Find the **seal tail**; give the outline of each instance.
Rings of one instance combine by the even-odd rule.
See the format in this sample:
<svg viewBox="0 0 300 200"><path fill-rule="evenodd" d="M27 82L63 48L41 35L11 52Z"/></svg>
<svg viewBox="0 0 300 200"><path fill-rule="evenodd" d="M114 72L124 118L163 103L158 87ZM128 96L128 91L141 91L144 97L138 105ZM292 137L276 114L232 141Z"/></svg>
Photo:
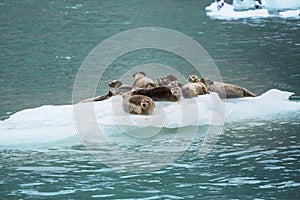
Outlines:
<svg viewBox="0 0 300 200"><path fill-rule="evenodd" d="M244 88L243 87L243 92L245 97L255 97L257 96L253 93Z"/></svg>

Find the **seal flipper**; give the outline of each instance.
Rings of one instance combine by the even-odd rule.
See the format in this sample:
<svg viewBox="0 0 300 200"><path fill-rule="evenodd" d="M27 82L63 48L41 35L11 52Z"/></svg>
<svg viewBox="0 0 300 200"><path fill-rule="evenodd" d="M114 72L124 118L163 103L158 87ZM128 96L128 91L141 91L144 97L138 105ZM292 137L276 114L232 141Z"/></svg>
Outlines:
<svg viewBox="0 0 300 200"><path fill-rule="evenodd" d="M242 88L244 96L245 97L255 97L257 96L253 93L244 88Z"/></svg>
<svg viewBox="0 0 300 200"><path fill-rule="evenodd" d="M113 96L115 95L110 89L108 93L104 95L91 98L87 99L85 99L79 102L80 103L94 102L98 101L102 101L108 99Z"/></svg>
<svg viewBox="0 0 300 200"><path fill-rule="evenodd" d="M113 96L115 95L110 89L109 92L106 94L102 96L99 96L94 99L94 101L102 101L108 99Z"/></svg>

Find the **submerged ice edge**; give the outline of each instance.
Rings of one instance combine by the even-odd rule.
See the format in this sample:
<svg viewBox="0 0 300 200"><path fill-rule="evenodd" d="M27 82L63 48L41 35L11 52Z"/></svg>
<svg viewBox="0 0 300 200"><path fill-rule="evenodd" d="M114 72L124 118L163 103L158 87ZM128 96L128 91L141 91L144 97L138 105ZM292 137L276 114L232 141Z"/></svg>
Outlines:
<svg viewBox="0 0 300 200"><path fill-rule="evenodd" d="M115 97L105 101L93 103L89 104L93 106L97 123L101 126L108 126L116 127L124 125L139 128L146 128L150 126L162 128L174 128L199 125L221 125L213 122L211 117L216 114L211 104L213 95L205 95L197 97L197 101L190 99L186 99L179 103L157 102L157 108L152 116L143 116L129 115L122 110L120 97ZM74 136L77 134L72 105L64 105L62 106L44 106L32 109L23 110L12 115L10 118L0 122L0 134L1 136L0 145L8 145L22 143L38 143L58 141ZM290 101L289 98L294 93L272 89L257 97L225 100L225 123L237 122L245 120L262 119L267 119L281 114L300 110L300 101ZM198 117L196 120L194 114L190 117L186 117L188 113L194 111L197 106ZM190 111L186 112L183 119L182 113L185 109ZM116 103L120 107L112 106L112 102ZM221 119L216 122L222 122ZM105 130L108 131L107 127Z"/></svg>

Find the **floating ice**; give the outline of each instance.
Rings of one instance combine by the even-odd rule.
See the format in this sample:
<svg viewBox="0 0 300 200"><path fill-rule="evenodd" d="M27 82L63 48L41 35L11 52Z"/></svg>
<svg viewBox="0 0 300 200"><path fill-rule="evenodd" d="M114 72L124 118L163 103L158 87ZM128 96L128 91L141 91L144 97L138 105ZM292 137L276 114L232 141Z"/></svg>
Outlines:
<svg viewBox="0 0 300 200"><path fill-rule="evenodd" d="M227 3L225 3L221 10L217 10L217 3L215 2L205 8L209 17L219 19L224 19L228 20L246 18L260 18L272 17L295 18L300 18L300 0L289 0L281 1L267 0L263 1L263 9L254 9L255 1L253 0L234 0L232 5Z"/></svg>
<svg viewBox="0 0 300 200"><path fill-rule="evenodd" d="M289 101L289 97L295 93L281 91L276 89L272 89L257 97L251 98L242 98L233 100L229 100L226 104L226 112L225 116L226 122L241 121L241 120L252 119L266 118L275 115L287 112L290 112L300 110L300 102Z"/></svg>
<svg viewBox="0 0 300 200"><path fill-rule="evenodd" d="M281 12L279 12L279 15L284 18L300 18L300 9L296 10L289 10Z"/></svg>
<svg viewBox="0 0 300 200"><path fill-rule="evenodd" d="M219 10L217 8L218 4L215 2L214 1L211 5L206 7L205 10L211 12L218 12ZM234 6L233 6L229 4L224 2L224 6L220 9L220 11L223 10L232 11L234 10Z"/></svg>
<svg viewBox="0 0 300 200"><path fill-rule="evenodd" d="M95 121L88 121L85 126L89 127L89 123L95 123L104 130L109 132L109 127L119 127L123 125L130 127L174 128L201 125L217 125L222 124L223 120L228 123L244 120L259 119L263 119L287 112L300 111L300 101L290 101L289 98L293 93L272 89L257 97L244 98L227 100L220 100L216 93L201 96L191 99L184 99L179 102L156 102L156 107L152 116L141 116L128 114L123 111L121 102L122 98L119 96L115 96L110 99L100 102L72 105L66 105L54 106L49 105L36 108L23 110L12 115L7 119L0 122L0 146L19 144L42 143L60 141L69 137L76 135L76 120L85 119L85 116L94 116ZM84 108L87 107L92 108L93 113L80 113L76 112L76 119L74 116L74 110L77 106ZM222 105L226 108L222 114Z"/></svg>
<svg viewBox="0 0 300 200"><path fill-rule="evenodd" d="M272 10L293 9L295 9L300 8L300 1L298 0L263 0L264 3L267 9ZM233 0L233 5L235 9L251 9L254 7L255 1L253 0Z"/></svg>
<svg viewBox="0 0 300 200"><path fill-rule="evenodd" d="M251 18L259 18L268 17L270 16L268 10L266 9L260 9L252 10L254 9L243 11L236 11L234 10L234 6L231 5L226 3L225 4L220 10L217 10L217 3L213 2L211 5L205 8L208 12L207 11L207 15L213 18L220 19L232 19Z"/></svg>

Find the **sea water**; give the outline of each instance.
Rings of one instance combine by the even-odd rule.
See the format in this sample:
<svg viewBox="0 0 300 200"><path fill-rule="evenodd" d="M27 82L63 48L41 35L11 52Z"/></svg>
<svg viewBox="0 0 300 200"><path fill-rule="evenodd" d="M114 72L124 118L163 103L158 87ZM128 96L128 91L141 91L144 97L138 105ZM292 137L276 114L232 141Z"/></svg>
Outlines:
<svg viewBox="0 0 300 200"><path fill-rule="evenodd" d="M299 140L300 113L299 108L299 68L300 45L299 34L299 18L277 16L231 19L221 19L208 17L205 9L212 1L31 1L0 1L1 18L0 115L0 199L7 199L153 199L299 199L299 155L300 151ZM166 123L152 129L142 127L144 135L139 135L124 124L117 127L110 121L109 112L103 117L102 106L117 98L94 104L97 122L110 140L109 144L102 144L100 152L105 152L107 157L100 157L95 154L99 149L89 148L76 131L72 103L72 90L77 71L84 59L93 48L105 39L122 31L145 26L170 28L186 34L203 46L214 60L225 82L241 85L259 96L252 99L225 100L224 125L219 132L218 125L211 122L212 113L208 106L198 109L201 120L195 121L189 118L176 123L172 110L178 112L179 105L166 104ZM194 72L187 62L180 58L166 52L150 50L142 50L122 57L112 64L101 79L97 88L96 95L104 94L108 90L107 83L140 64L158 62L174 67L184 76ZM207 153L203 157L198 154L206 142L208 130L215 131L220 133ZM144 158L130 156L145 152L156 152L160 153L151 154L161 159L149 156L150 162ZM198 99L197 105L207 105L209 95ZM117 147L123 151L113 152L111 147ZM160 155L171 162L160 163L163 159ZM136 125L146 118L137 118ZM276 15L287 10L276 10ZM131 130L125 135L124 130Z"/></svg>

